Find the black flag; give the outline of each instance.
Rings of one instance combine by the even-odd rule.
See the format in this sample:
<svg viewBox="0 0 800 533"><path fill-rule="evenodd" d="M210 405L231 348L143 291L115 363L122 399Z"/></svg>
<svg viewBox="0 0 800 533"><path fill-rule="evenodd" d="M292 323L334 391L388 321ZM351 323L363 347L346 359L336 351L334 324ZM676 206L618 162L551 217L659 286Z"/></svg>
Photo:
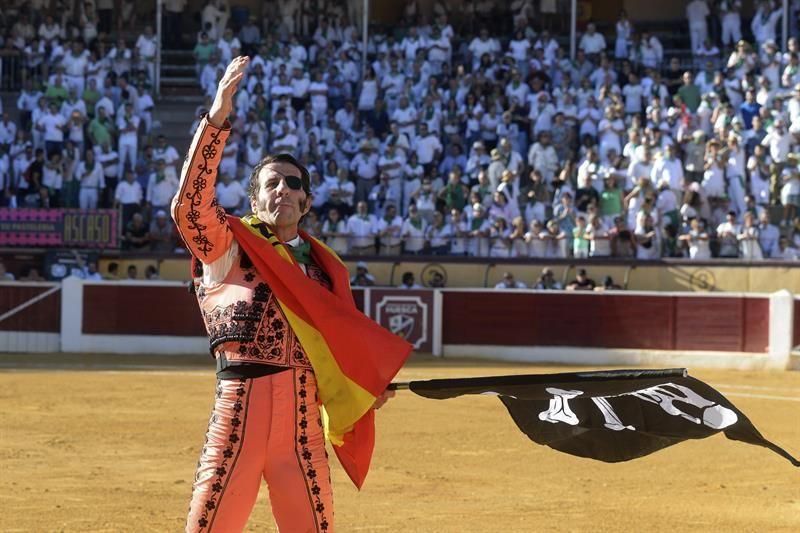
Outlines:
<svg viewBox="0 0 800 533"><path fill-rule="evenodd" d="M685 369L664 370L627 370L433 380L409 382L408 387L417 394L432 399L446 399L468 394L497 394L519 428L533 441L569 454L609 462L619 462L641 457L688 439L704 438L722 431L728 438L768 448L786 458L795 466L800 466L800 462L780 447L765 439L742 412L720 393L705 383L689 376Z"/></svg>

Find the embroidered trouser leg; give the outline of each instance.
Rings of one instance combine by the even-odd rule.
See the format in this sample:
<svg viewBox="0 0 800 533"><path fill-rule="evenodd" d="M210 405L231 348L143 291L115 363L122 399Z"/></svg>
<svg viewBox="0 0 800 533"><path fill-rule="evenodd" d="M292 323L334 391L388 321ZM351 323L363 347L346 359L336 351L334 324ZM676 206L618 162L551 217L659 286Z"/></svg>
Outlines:
<svg viewBox="0 0 800 533"><path fill-rule="evenodd" d="M186 531L197 532L234 532L243 530L257 497L262 478L267 481L273 513L280 532L333 532L332 490L320 414L316 398L316 383L313 372L293 369L255 379L218 381L216 399L194 484Z"/></svg>

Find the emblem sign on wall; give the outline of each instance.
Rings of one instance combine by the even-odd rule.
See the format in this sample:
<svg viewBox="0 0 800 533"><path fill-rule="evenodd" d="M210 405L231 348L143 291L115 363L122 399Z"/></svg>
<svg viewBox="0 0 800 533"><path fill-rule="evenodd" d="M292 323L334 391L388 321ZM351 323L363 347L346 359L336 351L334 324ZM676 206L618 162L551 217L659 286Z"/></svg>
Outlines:
<svg viewBox="0 0 800 533"><path fill-rule="evenodd" d="M405 291L372 289L371 294L374 305L374 320L393 333L402 337L412 344L417 351L432 352L432 327L433 291Z"/></svg>

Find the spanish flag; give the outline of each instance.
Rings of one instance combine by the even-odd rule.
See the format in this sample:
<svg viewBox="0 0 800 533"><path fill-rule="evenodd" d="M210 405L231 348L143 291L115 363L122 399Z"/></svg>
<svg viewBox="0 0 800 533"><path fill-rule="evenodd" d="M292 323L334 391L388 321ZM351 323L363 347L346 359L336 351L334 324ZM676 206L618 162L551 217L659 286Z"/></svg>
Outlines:
<svg viewBox="0 0 800 533"><path fill-rule="evenodd" d="M299 235L311 245L311 256L315 263L327 273L333 283L331 292L306 276L285 244L267 230L264 224L254 216L240 218L229 216L228 223L237 241L271 289L312 364L317 379L319 395L327 417L327 432L337 457L353 483L360 489L367 474L374 446L374 412L372 407L377 397L383 393L410 354L412 346L398 336L392 334L364 315L356 307L351 293L348 269L334 252L324 244L302 231Z"/></svg>

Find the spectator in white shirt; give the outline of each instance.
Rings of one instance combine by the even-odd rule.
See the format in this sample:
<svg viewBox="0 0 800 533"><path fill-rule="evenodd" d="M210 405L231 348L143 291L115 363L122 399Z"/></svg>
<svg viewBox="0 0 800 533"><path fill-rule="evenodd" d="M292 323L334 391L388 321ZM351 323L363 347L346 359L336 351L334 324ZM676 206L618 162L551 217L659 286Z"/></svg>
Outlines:
<svg viewBox="0 0 800 533"><path fill-rule="evenodd" d="M428 224L420 214L416 204L409 205L408 216L404 221L402 226L401 235L404 241L404 253L408 254L417 255L422 254L425 246L425 240Z"/></svg>
<svg viewBox="0 0 800 533"><path fill-rule="evenodd" d="M367 264L360 260L356 265L356 274L351 277L350 284L354 287L367 287L375 285L375 277L369 273Z"/></svg>
<svg viewBox="0 0 800 533"><path fill-rule="evenodd" d="M354 173L356 177L356 201L365 200L372 188L376 184L378 173L378 158L377 154L373 153L372 146L369 142L362 142L360 146L359 152L352 160L350 164L350 171Z"/></svg>
<svg viewBox="0 0 800 533"><path fill-rule="evenodd" d="M2 113L2 120L0 120L0 145L4 145L8 146L12 144L16 138L17 134L17 126L15 122L10 119L9 113L6 111Z"/></svg>
<svg viewBox="0 0 800 533"><path fill-rule="evenodd" d="M289 82L292 89L291 100L292 107L296 112L300 112L304 108L305 103L308 99L308 92L310 84L310 81L307 75L303 72L303 68L299 65L295 65L293 68L293 74Z"/></svg>
<svg viewBox="0 0 800 533"><path fill-rule="evenodd" d="M551 136L550 132L541 132L539 135L539 140L531 146L528 152L528 163L531 169L539 171L544 179L548 184L552 183L559 166L559 159L555 148L551 143Z"/></svg>
<svg viewBox="0 0 800 533"><path fill-rule="evenodd" d="M716 231L719 248L718 256L724 258L736 258L739 254L739 242L737 237L739 233L739 227L736 221L736 213L731 211L726 215L726 220L717 227Z"/></svg>
<svg viewBox="0 0 800 533"><path fill-rule="evenodd" d="M766 42L770 40L776 41L777 23L783 16L783 8L779 5L774 5L770 0L762 0L752 18L751 27L756 43L759 48Z"/></svg>
<svg viewBox="0 0 800 533"><path fill-rule="evenodd" d="M793 139L791 134L786 131L783 119L778 118L771 129L764 138L760 144L769 147L769 154L773 161L777 163L785 163L789 154Z"/></svg>
<svg viewBox="0 0 800 533"><path fill-rule="evenodd" d="M329 88L324 79L324 73L320 70L314 73L314 80L309 84L308 93L312 107L312 109L317 121L325 117L327 113L328 103L328 94Z"/></svg>
<svg viewBox="0 0 800 533"><path fill-rule="evenodd" d="M48 106L49 113L43 115L38 119L37 128L43 132L43 137L46 153L48 157L54 153L59 153L63 150L64 132L66 128L66 121L63 116L59 113L55 102L50 102Z"/></svg>
<svg viewBox="0 0 800 533"><path fill-rule="evenodd" d="M416 283L413 273L409 272L405 272L402 276L402 282L397 288L401 289L414 290L422 289L423 287Z"/></svg>
<svg viewBox="0 0 800 533"><path fill-rule="evenodd" d="M335 206L328 209L326 218L322 225L321 234L326 244L339 255L343 255L349 253L349 234L347 228L347 223L341 218L339 210Z"/></svg>
<svg viewBox="0 0 800 533"><path fill-rule="evenodd" d="M348 219L346 228L350 238L350 253L354 255L375 255L375 238L377 234L376 223L375 217L368 212L368 204L364 201L359 201L356 206L356 212Z"/></svg>
<svg viewBox="0 0 800 533"><path fill-rule="evenodd" d="M127 101L124 105L124 112L119 114L117 118L117 126L119 133L118 145L119 159L119 173L123 173L127 164L132 168L136 162L137 157L138 139L138 129L140 122L140 118L133 113L133 104Z"/></svg>
<svg viewBox="0 0 800 533"><path fill-rule="evenodd" d="M136 179L135 173L131 169L125 172L125 179L121 181L116 187L114 195L114 209L122 208L122 227L126 227L135 213L140 211L143 198L143 190L141 185Z"/></svg>
<svg viewBox="0 0 800 533"><path fill-rule="evenodd" d="M769 217L769 212L766 210L761 210L759 214L758 236L761 250L765 258L779 258L780 252L778 245L780 234L779 228L774 225L770 224Z"/></svg>
<svg viewBox="0 0 800 533"><path fill-rule="evenodd" d="M412 143L412 149L416 153L418 161L428 173L435 167L442 153L443 147L437 135L429 131L427 123L422 122L419 127L419 135Z"/></svg>
<svg viewBox="0 0 800 533"><path fill-rule="evenodd" d="M409 104L408 98L402 95L399 99L399 104L391 115L391 120L397 124L398 128L398 134L403 134L410 140L414 139L416 135L416 125L418 118L417 110Z"/></svg>
<svg viewBox="0 0 800 533"><path fill-rule="evenodd" d="M470 43L468 47L469 51L472 55L473 65L473 70L477 70L479 64L484 54L488 54L491 56L500 52L500 48L499 44L496 40L489 37L489 31L485 28L481 28L478 37L475 37Z"/></svg>
<svg viewBox="0 0 800 533"><path fill-rule="evenodd" d="M698 50L707 37L707 28L706 17L711 13L705 0L692 0L686 7L686 17L688 21L690 37L691 52Z"/></svg>
<svg viewBox="0 0 800 533"><path fill-rule="evenodd" d="M241 49L242 45L238 38L234 36L233 30L226 27L221 38L217 43L217 49L219 50L220 58L224 64L228 64L238 53Z"/></svg>
<svg viewBox="0 0 800 533"><path fill-rule="evenodd" d="M353 210L355 191L355 185L352 181L348 179L349 175L347 168L338 168L336 175L336 180L326 181L327 186L326 190L328 197L328 202L324 209L337 208L338 214L342 217L348 216Z"/></svg>
<svg viewBox="0 0 800 533"><path fill-rule="evenodd" d="M755 219L753 213L748 211L743 215L743 223L738 233L737 237L739 241L740 251L740 257L746 261L760 260L764 258L759 241L759 232L758 227L754 224Z"/></svg>
<svg viewBox="0 0 800 533"><path fill-rule="evenodd" d="M138 57L144 64L150 84L155 82L155 61L157 49L157 39L151 26L147 25L144 29L144 33L140 34L134 46L138 53Z"/></svg>
<svg viewBox="0 0 800 533"><path fill-rule="evenodd" d="M177 191L178 185L177 177L166 171L164 162L160 159L156 164L156 171L150 175L147 186L145 200L151 212L155 212L159 210L168 210L173 197Z"/></svg>
<svg viewBox="0 0 800 533"><path fill-rule="evenodd" d="M690 222L690 228L688 232L679 236L678 240L684 242L688 246L690 259L697 260L706 260L711 258L711 254L709 244L709 236L705 229L705 225L699 218L692 218Z"/></svg>
<svg viewBox="0 0 800 533"><path fill-rule="evenodd" d="M800 209L800 173L796 167L794 168L787 168L782 171L784 181L780 193L780 199L783 206L783 217L781 225L786 226L792 224Z"/></svg>
<svg viewBox="0 0 800 533"><path fill-rule="evenodd" d="M665 148L662 156L653 165L650 177L653 183L659 183L663 180L668 180L670 188L678 195L682 192L684 184L684 177L683 164L681 160L675 157L675 150L673 145L669 144Z"/></svg>
<svg viewBox="0 0 800 533"><path fill-rule="evenodd" d="M79 203L80 209L97 209L101 190L105 188L105 183L102 165L95 158L95 154L93 150L87 149L85 153L85 159L77 164L74 177L80 181Z"/></svg>
<svg viewBox="0 0 800 533"><path fill-rule="evenodd" d="M495 285L494 289L524 289L528 287L523 282L515 280L514 275L509 272L504 272L502 280Z"/></svg>
<svg viewBox="0 0 800 533"><path fill-rule="evenodd" d="M400 255L403 239L402 240L403 220L397 213L397 208L395 204L387 204L385 208L383 216L376 221L376 228L380 244L379 254L383 256L395 256Z"/></svg>
<svg viewBox="0 0 800 533"><path fill-rule="evenodd" d="M581 38L579 45L579 48L583 49L589 59L597 58L601 52L605 51L606 47L604 36L596 31L596 27L594 23L589 23L587 26L587 30Z"/></svg>
<svg viewBox="0 0 800 533"><path fill-rule="evenodd" d="M163 160L167 166L173 166L180 161L180 156L177 150L174 146L168 144L165 135L158 135L156 142L156 144L153 149L153 159L158 160Z"/></svg>
<svg viewBox="0 0 800 533"><path fill-rule="evenodd" d="M51 44L64 36L64 32L60 25L55 22L52 15L47 15L44 22L39 26L38 35L47 45L51 45Z"/></svg>
<svg viewBox="0 0 800 533"><path fill-rule="evenodd" d="M83 93L85 86L85 79L87 71L89 53L84 49L81 41L76 40L62 59L61 65L64 69L65 80L69 89L75 90L79 94Z"/></svg>
<svg viewBox="0 0 800 533"><path fill-rule="evenodd" d="M216 197L219 204L228 214L239 214L239 208L243 206L243 201L247 198L247 194L240 181L236 180L228 173L222 173L220 177L220 181L216 186Z"/></svg>
<svg viewBox="0 0 800 533"><path fill-rule="evenodd" d="M642 104L644 91L636 73L631 72L628 76L628 83L623 87L622 92L625 99L625 111L626 115L636 115L641 113L643 109Z"/></svg>

